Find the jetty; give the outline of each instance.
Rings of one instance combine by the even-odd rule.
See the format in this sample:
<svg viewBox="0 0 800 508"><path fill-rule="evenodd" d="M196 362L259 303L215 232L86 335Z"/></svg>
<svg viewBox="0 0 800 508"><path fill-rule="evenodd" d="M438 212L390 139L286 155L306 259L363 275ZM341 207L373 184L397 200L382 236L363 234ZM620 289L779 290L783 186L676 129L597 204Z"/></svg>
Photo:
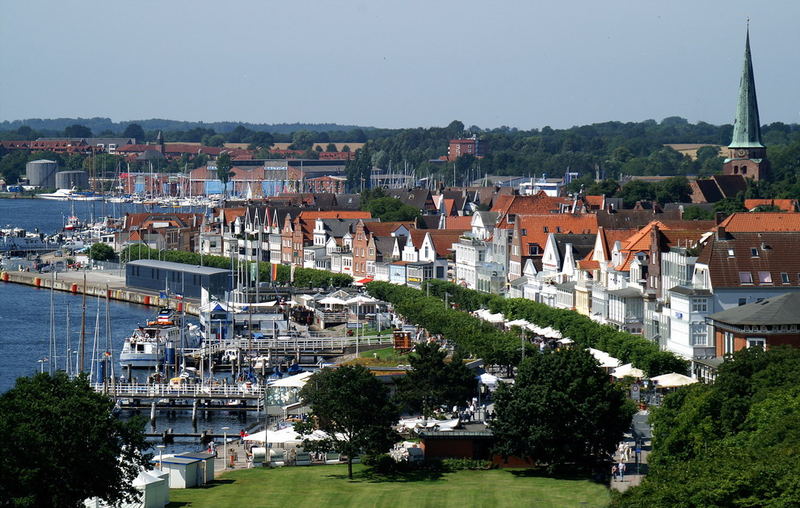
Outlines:
<svg viewBox="0 0 800 508"><path fill-rule="evenodd" d="M125 285L125 276L117 270L81 270L74 271L43 273L20 271L0 271L0 281L5 282L22 284L44 289L48 289L105 298L148 306L167 308L167 307L193 315L199 315L200 300L185 298L181 300L170 298L161 297L160 293L130 288Z"/></svg>

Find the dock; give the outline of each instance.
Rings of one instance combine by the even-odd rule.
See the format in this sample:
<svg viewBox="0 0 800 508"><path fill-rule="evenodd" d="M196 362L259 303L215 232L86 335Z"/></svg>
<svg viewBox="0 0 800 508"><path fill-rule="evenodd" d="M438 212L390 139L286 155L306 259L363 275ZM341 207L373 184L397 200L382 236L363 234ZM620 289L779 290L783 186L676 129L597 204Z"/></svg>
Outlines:
<svg viewBox="0 0 800 508"><path fill-rule="evenodd" d="M139 289L128 288L125 284L125 277L116 270L86 270L84 271L74 271L43 273L19 271L0 271L0 281L10 283L17 283L44 289L50 289L95 297L107 298L114 300L143 305L164 308L168 307L180 311L185 309L186 314L199 315L200 300L185 298L181 301L174 298L163 298L157 293ZM84 274L87 278L84 284Z"/></svg>

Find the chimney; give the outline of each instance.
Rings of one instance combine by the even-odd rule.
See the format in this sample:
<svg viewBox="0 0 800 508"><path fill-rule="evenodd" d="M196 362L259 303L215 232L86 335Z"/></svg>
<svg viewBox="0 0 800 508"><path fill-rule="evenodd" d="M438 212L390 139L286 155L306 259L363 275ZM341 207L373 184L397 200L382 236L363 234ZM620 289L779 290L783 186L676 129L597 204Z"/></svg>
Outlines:
<svg viewBox="0 0 800 508"><path fill-rule="evenodd" d="M724 213L722 212L716 212L715 215L715 223L718 225L723 222L725 218L726 218Z"/></svg>
<svg viewBox="0 0 800 508"><path fill-rule="evenodd" d="M726 240L729 238L726 230L724 226L718 226L717 228L716 235L716 239L719 240Z"/></svg>

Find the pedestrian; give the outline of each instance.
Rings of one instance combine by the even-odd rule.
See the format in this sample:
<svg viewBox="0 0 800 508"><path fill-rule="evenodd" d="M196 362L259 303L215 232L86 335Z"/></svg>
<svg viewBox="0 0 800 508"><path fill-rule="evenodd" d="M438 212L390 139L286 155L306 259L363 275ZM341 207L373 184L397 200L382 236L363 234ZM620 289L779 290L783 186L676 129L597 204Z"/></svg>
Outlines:
<svg viewBox="0 0 800 508"><path fill-rule="evenodd" d="M240 432L240 443L244 444L244 439L247 434L245 433L244 429L241 429Z"/></svg>
<svg viewBox="0 0 800 508"><path fill-rule="evenodd" d="M617 476L617 467L614 463L614 465L612 465L611 473L612 471L612 480L615 480Z"/></svg>
<svg viewBox="0 0 800 508"><path fill-rule="evenodd" d="M619 476L621 482L624 482L624 477L626 466L624 462L620 462L618 465Z"/></svg>

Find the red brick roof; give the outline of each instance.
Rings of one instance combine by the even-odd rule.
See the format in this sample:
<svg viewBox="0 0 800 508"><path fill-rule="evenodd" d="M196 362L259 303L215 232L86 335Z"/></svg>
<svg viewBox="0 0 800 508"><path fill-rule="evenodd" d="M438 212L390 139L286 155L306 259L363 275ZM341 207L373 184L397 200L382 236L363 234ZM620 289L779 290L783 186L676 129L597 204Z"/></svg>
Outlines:
<svg viewBox="0 0 800 508"><path fill-rule="evenodd" d="M448 216L444 218L444 230L458 230L462 231L471 230L471 226L472 216Z"/></svg>
<svg viewBox="0 0 800 508"><path fill-rule="evenodd" d="M593 214L576 215L570 214L540 214L538 215L521 215L516 218L522 236L520 241L525 252L525 246L531 244L538 244L543 251L549 233L597 234L597 216Z"/></svg>
<svg viewBox="0 0 800 508"><path fill-rule="evenodd" d="M800 231L800 213L782 213L760 212L753 212L743 213L734 213L724 220L719 226L730 232L764 232L768 231L772 232L787 231L791 232Z"/></svg>
<svg viewBox="0 0 800 508"><path fill-rule="evenodd" d="M744 207L748 210L752 210L760 206L774 206L786 212L798 212L798 199L746 199L744 202Z"/></svg>

